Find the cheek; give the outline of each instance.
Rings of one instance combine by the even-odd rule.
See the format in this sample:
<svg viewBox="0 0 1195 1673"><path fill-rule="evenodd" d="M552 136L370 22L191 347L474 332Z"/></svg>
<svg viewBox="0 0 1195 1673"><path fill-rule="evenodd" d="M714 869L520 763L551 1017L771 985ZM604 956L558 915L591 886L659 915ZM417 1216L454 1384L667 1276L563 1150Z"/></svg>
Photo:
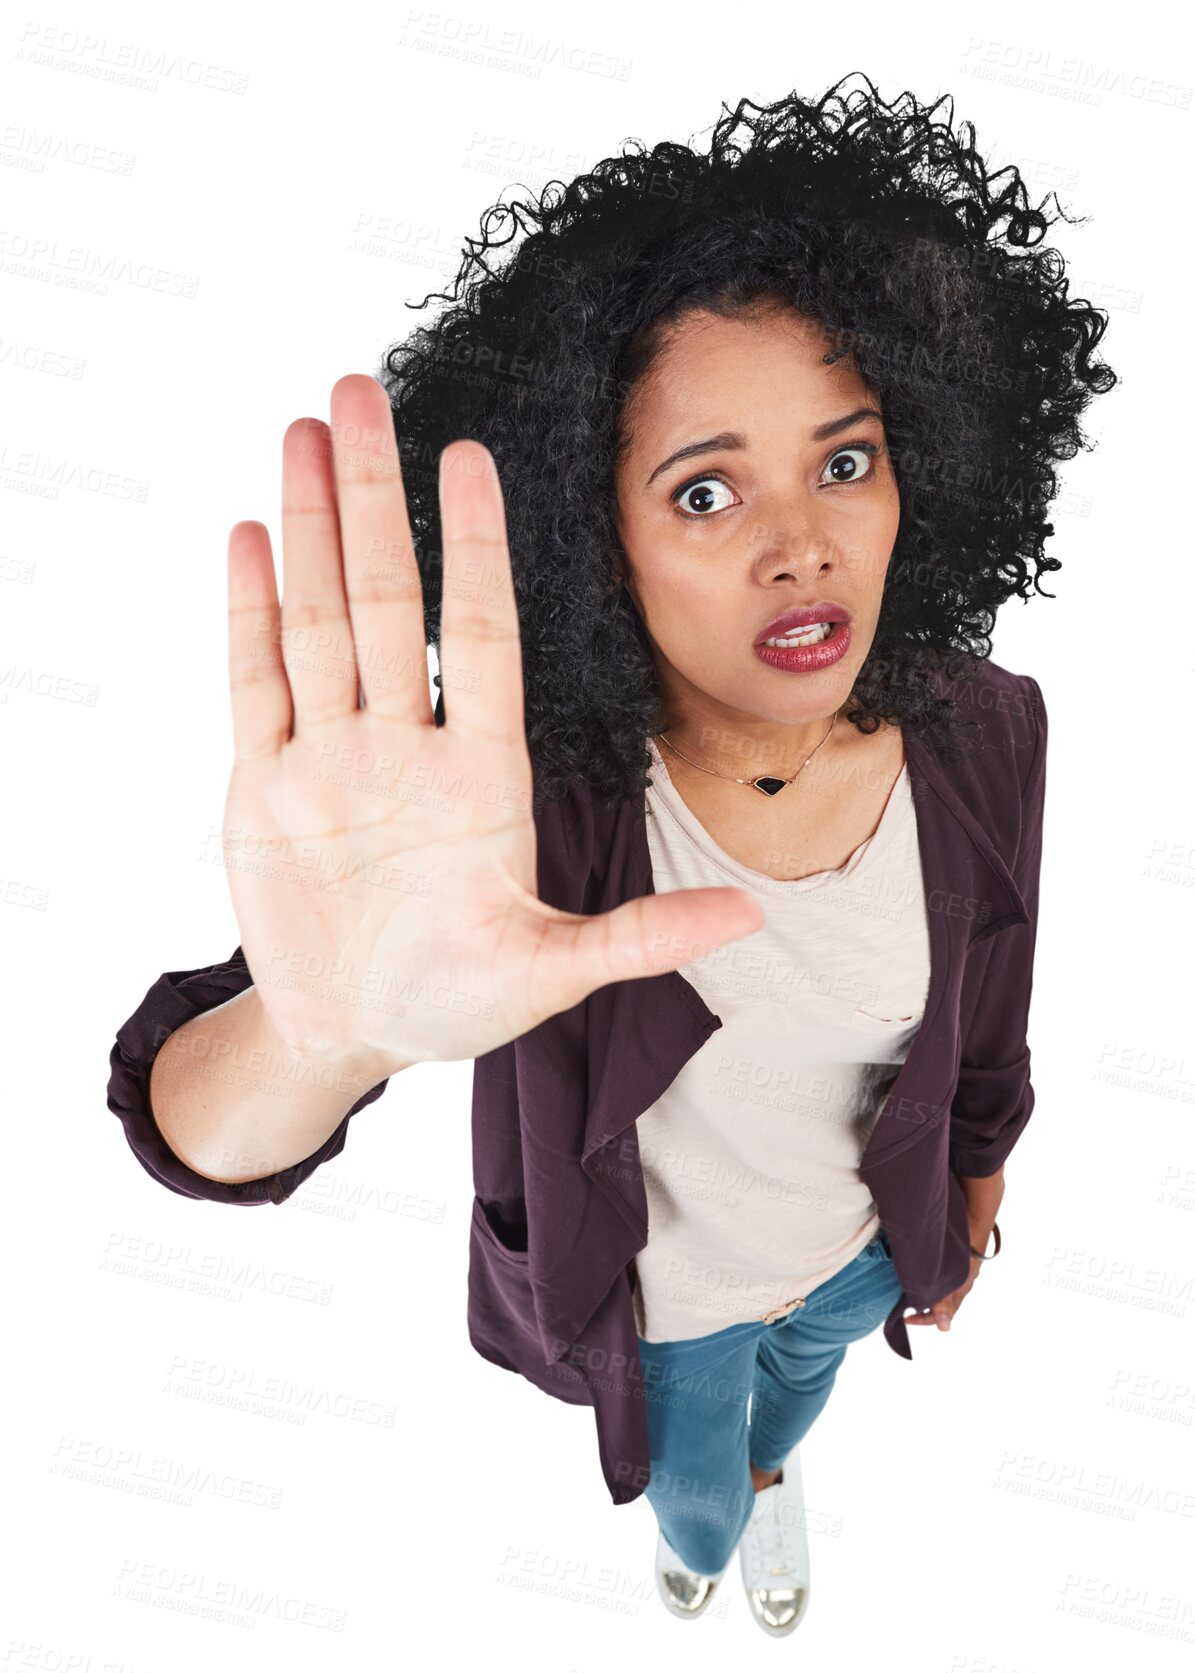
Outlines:
<svg viewBox="0 0 1195 1673"><path fill-rule="evenodd" d="M899 526L901 513L901 506L899 494L896 484L892 481L890 492L885 498L879 514L879 522L883 532L882 538L887 540L888 550L895 540Z"/></svg>
<svg viewBox="0 0 1195 1673"><path fill-rule="evenodd" d="M877 604L885 582L898 532L900 516L899 500L894 497L874 507L864 523L850 530L850 539L841 542L841 557L853 587L857 588L861 597L874 594Z"/></svg>
<svg viewBox="0 0 1195 1673"><path fill-rule="evenodd" d="M703 643L708 646L713 625L727 621L732 608L725 580L718 581L712 568L694 563L691 557L657 556L640 568L638 582L642 607L653 635L664 648Z"/></svg>

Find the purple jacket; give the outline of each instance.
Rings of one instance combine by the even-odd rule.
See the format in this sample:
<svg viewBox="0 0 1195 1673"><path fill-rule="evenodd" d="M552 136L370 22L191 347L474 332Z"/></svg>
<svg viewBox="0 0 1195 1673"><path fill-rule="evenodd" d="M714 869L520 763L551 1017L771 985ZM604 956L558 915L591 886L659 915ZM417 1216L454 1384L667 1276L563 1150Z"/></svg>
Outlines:
<svg viewBox="0 0 1195 1673"><path fill-rule="evenodd" d="M647 1241L649 1223L635 1124L721 1022L679 970L614 984L475 1062L472 1105L474 1196L470 1235L467 1323L475 1351L561 1400L594 1407L601 1467L614 1504L630 1502L643 1493L650 1471L647 1418L632 1304L633 1258ZM967 685L937 681L982 728L982 747L949 762L916 737L905 737L930 929L931 973L923 1020L881 1106L858 1170L875 1202L904 1291L882 1327L892 1351L912 1359L904 1310L927 1308L966 1282L971 1263L962 1176L987 1176L1000 1168L1030 1118L1034 1103L1027 1038L1042 840L1047 722L1039 685L987 660ZM351 1116L381 1095L388 1081L371 1088L318 1151L282 1173L240 1184L219 1184L193 1172L170 1151L154 1123L148 1097L151 1064L163 1040L184 1021L245 989L251 980L240 946L222 964L162 974L116 1034L107 1099L139 1161L156 1180L183 1195L239 1204L282 1203L319 1165L342 1152ZM572 913L599 913L653 889L643 797L607 810L577 781L563 802L548 802L536 816L540 898Z"/></svg>

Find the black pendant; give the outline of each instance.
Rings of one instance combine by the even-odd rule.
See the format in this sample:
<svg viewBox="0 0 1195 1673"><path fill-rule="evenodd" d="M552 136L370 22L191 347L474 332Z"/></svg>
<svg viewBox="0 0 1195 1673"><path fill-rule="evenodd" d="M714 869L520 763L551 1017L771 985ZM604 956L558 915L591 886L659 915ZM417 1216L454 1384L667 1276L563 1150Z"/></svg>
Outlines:
<svg viewBox="0 0 1195 1673"><path fill-rule="evenodd" d="M752 781L754 787L770 796L774 795L790 781L768 776L764 776Z"/></svg>

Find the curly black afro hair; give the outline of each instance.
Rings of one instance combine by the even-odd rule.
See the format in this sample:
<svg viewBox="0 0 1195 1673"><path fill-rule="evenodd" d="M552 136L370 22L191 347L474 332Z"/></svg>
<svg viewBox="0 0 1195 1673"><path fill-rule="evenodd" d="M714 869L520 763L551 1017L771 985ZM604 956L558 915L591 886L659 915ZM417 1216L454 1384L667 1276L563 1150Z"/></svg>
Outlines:
<svg viewBox="0 0 1195 1673"><path fill-rule="evenodd" d="M581 774L609 802L642 793L648 778L647 736L659 728L662 696L644 626L621 580L625 563L614 521L614 467L626 442L628 395L660 349L661 327L694 306L728 314L774 298L822 322L834 357L853 352L860 375L880 397L902 511L873 645L854 685L846 718L866 732L885 720L955 740L960 704L932 690L930 668L965 682L989 654L997 609L1014 593L1024 599L1059 562L1043 554L1059 462L1090 446L1078 423L1091 398L1119 381L1095 354L1108 318L1085 301L1070 299L1061 255L1040 243L1055 217L1032 205L1015 167L988 174L967 122L955 134L950 97L923 108L908 91L886 104L863 72L851 72L814 104L795 94L763 107L745 98L714 125L708 153L664 141L647 153L639 140L572 181L486 211L481 242L471 239L440 317L387 350L379 377L390 398L423 587L427 641L438 645L442 563L436 474L440 450L460 436L481 440L494 457L503 489L522 641L527 729L538 803ZM840 94L855 74L867 85ZM496 257L522 231L517 249Z"/></svg>

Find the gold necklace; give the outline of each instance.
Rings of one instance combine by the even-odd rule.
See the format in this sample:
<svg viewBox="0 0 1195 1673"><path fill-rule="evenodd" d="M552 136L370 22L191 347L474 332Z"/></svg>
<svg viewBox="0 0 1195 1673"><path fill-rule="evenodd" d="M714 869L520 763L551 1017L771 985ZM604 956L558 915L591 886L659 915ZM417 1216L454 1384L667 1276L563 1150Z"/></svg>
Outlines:
<svg viewBox="0 0 1195 1673"><path fill-rule="evenodd" d="M837 710L828 732L793 775L787 779L766 775L750 780L719 773L691 760L681 752L668 740L663 731L655 735L663 741L682 759L696 768L718 777L742 784L750 784L762 793L773 796L789 784L791 784L826 741L836 725L838 714Z"/></svg>

